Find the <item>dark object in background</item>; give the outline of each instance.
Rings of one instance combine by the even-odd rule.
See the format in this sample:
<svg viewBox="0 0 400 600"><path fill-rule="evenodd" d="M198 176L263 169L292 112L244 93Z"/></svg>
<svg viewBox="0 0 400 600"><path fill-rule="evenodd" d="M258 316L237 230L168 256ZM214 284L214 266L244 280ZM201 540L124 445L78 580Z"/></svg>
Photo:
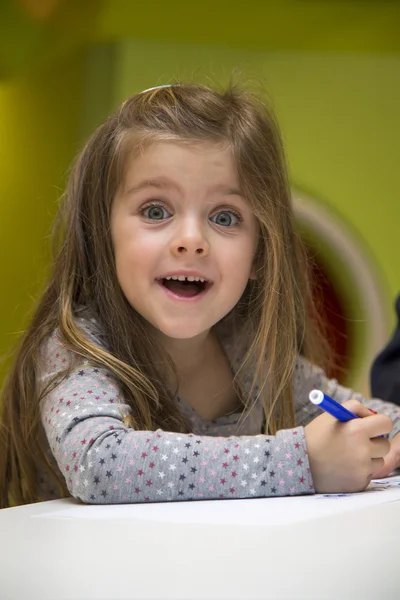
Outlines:
<svg viewBox="0 0 400 600"><path fill-rule="evenodd" d="M376 358L371 369L371 390L373 396L400 405L400 294L396 300L397 325L392 337L387 345Z"/></svg>

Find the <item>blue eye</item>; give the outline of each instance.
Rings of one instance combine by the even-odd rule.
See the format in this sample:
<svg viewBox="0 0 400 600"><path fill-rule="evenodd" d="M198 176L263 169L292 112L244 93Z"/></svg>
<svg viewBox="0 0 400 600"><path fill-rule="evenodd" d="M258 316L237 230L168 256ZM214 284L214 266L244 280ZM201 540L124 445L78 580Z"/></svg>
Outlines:
<svg viewBox="0 0 400 600"><path fill-rule="evenodd" d="M232 211L221 211L210 217L211 221L223 227L231 227L239 224L241 220L238 214L237 214Z"/></svg>
<svg viewBox="0 0 400 600"><path fill-rule="evenodd" d="M168 219L171 215L163 206L159 205L151 205L143 209L142 213L147 219L152 220L158 221Z"/></svg>

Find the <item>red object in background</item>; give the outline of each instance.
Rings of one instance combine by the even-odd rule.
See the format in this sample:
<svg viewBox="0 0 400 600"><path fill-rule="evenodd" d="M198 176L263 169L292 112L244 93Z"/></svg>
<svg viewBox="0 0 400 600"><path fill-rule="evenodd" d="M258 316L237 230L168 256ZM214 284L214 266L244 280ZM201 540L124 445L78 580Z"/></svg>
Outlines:
<svg viewBox="0 0 400 600"><path fill-rule="evenodd" d="M333 359L333 364L331 368L327 370L327 375L340 381L347 375L350 366L349 345L350 330L345 308L344 304L330 278L328 273L322 264L317 260L313 252L313 257L311 264L311 274L314 286L319 312L322 312L322 317L326 330L325 332L329 343L332 349Z"/></svg>

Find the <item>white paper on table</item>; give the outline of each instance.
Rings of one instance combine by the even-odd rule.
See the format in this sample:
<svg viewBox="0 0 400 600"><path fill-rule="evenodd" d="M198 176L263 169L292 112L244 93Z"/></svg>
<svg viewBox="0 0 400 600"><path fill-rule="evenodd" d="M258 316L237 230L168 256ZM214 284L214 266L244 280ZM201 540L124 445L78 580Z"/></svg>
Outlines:
<svg viewBox="0 0 400 600"><path fill-rule="evenodd" d="M315 519L372 506L400 500L400 476L373 481L365 492L354 494L318 495L289 497L228 500L194 501L107 505L79 505L33 516L31 518L60 519L126 519L152 522L233 525L277 526Z"/></svg>

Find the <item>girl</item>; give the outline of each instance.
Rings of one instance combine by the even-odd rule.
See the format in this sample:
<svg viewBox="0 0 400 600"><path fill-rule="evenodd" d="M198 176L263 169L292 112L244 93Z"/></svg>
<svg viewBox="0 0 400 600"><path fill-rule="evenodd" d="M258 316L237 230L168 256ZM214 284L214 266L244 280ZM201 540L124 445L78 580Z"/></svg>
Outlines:
<svg viewBox="0 0 400 600"><path fill-rule="evenodd" d="M231 88L221 93L198 85L174 85L148 90L130 98L93 135L75 163L56 228L60 242L51 279L17 354L4 389L0 449L0 487L2 507L71 495L87 503L109 503L273 496L363 490L374 476L386 474L399 464L400 407L359 396L346 404L362 418L341 424L327 414L316 416L317 409L307 401L310 389L318 387L343 403L355 394L326 377L312 362L321 355L303 249L294 228L289 187L279 132L267 109L248 93ZM391 442L380 436L391 432ZM373 415L369 407L383 414Z"/></svg>

